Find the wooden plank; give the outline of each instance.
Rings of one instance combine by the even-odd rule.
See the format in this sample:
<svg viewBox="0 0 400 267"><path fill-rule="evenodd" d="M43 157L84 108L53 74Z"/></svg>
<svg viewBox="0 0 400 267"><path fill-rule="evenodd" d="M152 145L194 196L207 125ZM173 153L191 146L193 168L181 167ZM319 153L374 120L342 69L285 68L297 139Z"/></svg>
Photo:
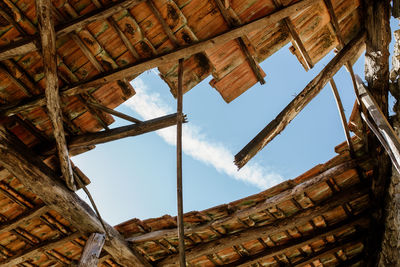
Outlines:
<svg viewBox="0 0 400 267"><path fill-rule="evenodd" d="M325 201L323 205L317 205L292 216L279 220L278 220L272 224L256 227L249 228L241 232L237 232L232 235L225 235L213 241L197 245L186 252L186 259L188 262L194 259L210 254L212 254L227 248L263 237L274 235L291 229L299 225L302 225L310 222L314 218L320 216L333 209L364 196L368 192L367 187L363 189L359 190L346 191L346 193L332 199ZM178 263L178 259L177 255L171 255L160 261L156 266L176 266Z"/></svg>
<svg viewBox="0 0 400 267"><path fill-rule="evenodd" d="M0 125L0 160L5 168L12 174L29 190L37 195L51 208L58 212L76 228L83 233L103 232L103 228L96 215L90 207L74 193L67 189L65 185L59 182L57 175L48 167L29 149L14 136L7 131L4 127ZM120 265L129 267L140 266L150 266L139 253L130 249L120 234L110 225L106 224L108 234L104 248Z"/></svg>
<svg viewBox="0 0 400 267"><path fill-rule="evenodd" d="M293 13L303 9L319 1L320 0L301 0L282 9L261 18L238 27L216 36L192 44L187 46L176 49L173 51L161 54L151 59L125 66L111 72L102 74L94 78L69 87L61 92L61 96L69 96L79 94L94 88L132 75L141 73L147 70L160 66L169 62L175 62L182 58L186 58L214 47L225 43L229 41L245 35L249 32L274 24ZM0 110L3 115L10 116L25 110L44 105L44 101L43 96L38 96L26 100L21 103L16 103L12 105L2 107Z"/></svg>
<svg viewBox="0 0 400 267"><path fill-rule="evenodd" d="M124 119L133 123L141 123L142 121L135 118L126 114L122 113L104 106L97 103L91 102L87 102L86 104L93 107L113 115L120 118Z"/></svg>
<svg viewBox="0 0 400 267"><path fill-rule="evenodd" d="M177 117L178 115L177 124L177 147L176 151L177 155L177 214L178 212L177 219L178 234L179 248L179 263L180 267L186 267L185 250L185 236L184 231L183 210L183 206L182 171L182 124L184 119L183 114L183 79L184 71L183 66L184 60L183 58L179 60L178 73L178 79L177 102Z"/></svg>
<svg viewBox="0 0 400 267"><path fill-rule="evenodd" d="M333 77L345 63L359 53L359 51L364 49L364 42L366 37L365 33L360 33L342 50L337 54L315 78L282 110L274 120L273 120L255 137L235 156L235 163L239 169L241 168L253 157L271 141L280 133L285 129L285 128L301 111L325 86L329 80Z"/></svg>
<svg viewBox="0 0 400 267"><path fill-rule="evenodd" d="M153 1L154 0L147 0L146 2L150 9L157 19L161 24L164 31L167 35L170 40L173 44L175 48L179 46L179 44L178 39L177 39L167 23L155 5Z"/></svg>
<svg viewBox="0 0 400 267"><path fill-rule="evenodd" d="M320 174L317 175L302 183L288 189L274 196L263 201L252 207L242 210L236 211L226 218L219 219L203 225L185 229L185 234L190 234L196 232L200 232L208 229L214 225L221 225L233 219L238 218L238 219L248 217L253 214L273 208L280 203L291 200L306 190L306 188L311 188L321 183L324 183L328 180L348 170L356 167L360 162L352 160L333 167ZM177 236L177 229L168 229L166 230L162 230L151 232L139 236L129 237L128 236L127 241L136 243L165 238L172 238Z"/></svg>
<svg viewBox="0 0 400 267"><path fill-rule="evenodd" d="M82 234L78 232L76 232L72 234L71 235L53 240L48 240L30 248L22 254L18 254L6 259L6 260L1 262L1 265L7 267L11 267L16 265L33 258L38 257L43 254L44 251L47 251L61 246L66 243L71 241L81 236Z"/></svg>
<svg viewBox="0 0 400 267"><path fill-rule="evenodd" d="M60 99L58 87L57 64L56 59L56 44L54 27L51 12L51 8L52 4L50 0L37 0L36 3L37 16L42 47L42 52L44 69L46 80L46 89L45 91L47 111L53 127L53 132L57 148L61 171L68 187L75 192L76 188L74 181L73 174L68 152L63 125L62 112L60 103Z"/></svg>
<svg viewBox="0 0 400 267"><path fill-rule="evenodd" d="M88 267L97 266L99 259L100 254L102 250L105 240L105 236L104 234L96 233L92 233L86 242L85 246L82 253L78 267Z"/></svg>
<svg viewBox="0 0 400 267"><path fill-rule="evenodd" d="M163 128L172 126L177 124L178 120L177 114L172 114L146 121L141 123L115 128L108 131L104 131L100 132L84 134L84 135L73 136L69 139L68 144L69 148L71 149L79 147L85 147L104 143L114 141L119 139L138 135L162 129ZM44 155L50 155L55 152L55 148L51 147L37 153Z"/></svg>

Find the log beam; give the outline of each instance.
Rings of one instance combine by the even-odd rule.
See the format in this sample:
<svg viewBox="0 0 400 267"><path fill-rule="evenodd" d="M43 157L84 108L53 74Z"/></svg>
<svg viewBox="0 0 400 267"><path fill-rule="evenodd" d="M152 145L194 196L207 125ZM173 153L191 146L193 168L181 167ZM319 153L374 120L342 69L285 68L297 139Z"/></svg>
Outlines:
<svg viewBox="0 0 400 267"><path fill-rule="evenodd" d="M285 129L285 128L301 111L325 86L328 82L339 70L346 62L352 59L359 54L360 50L364 50L364 43L366 38L365 33L361 32L350 43L337 54L315 78L282 110L276 118L272 121L255 137L235 156L235 163L239 169L243 166L262 149L280 133Z"/></svg>
<svg viewBox="0 0 400 267"><path fill-rule="evenodd" d="M36 4L37 16L42 47L43 62L46 81L46 87L45 91L46 101L46 105L49 117L53 127L53 132L56 143L60 164L60 168L67 185L70 190L75 191L76 187L74 183L74 179L66 142L61 109L59 92L58 87L57 64L56 59L56 43L54 25L51 10L52 2L49 0L35 0Z"/></svg>
<svg viewBox="0 0 400 267"><path fill-rule="evenodd" d="M86 242L78 267L89 267L96 266L98 265L99 257L103 247L105 240L105 236L104 234L96 233L92 233Z"/></svg>
<svg viewBox="0 0 400 267"><path fill-rule="evenodd" d="M79 94L94 88L132 75L141 73L148 70L170 62L175 62L182 58L186 58L209 49L245 35L249 32L271 25L280 21L284 18L296 12L312 5L320 0L301 0L277 11L254 21L248 23L211 38L194 43L157 56L153 58L138 63L134 63L110 72L101 74L94 78L68 87L59 93L63 96L69 96ZM45 104L43 95L25 100L21 103L16 103L6 107L0 108L2 114L8 116L39 106L43 106Z"/></svg>
<svg viewBox="0 0 400 267"><path fill-rule="evenodd" d="M3 166L21 182L29 190L37 195L51 208L58 212L76 228L83 233L91 233L96 232L103 233L103 228L96 215L90 207L74 193L67 189L64 184L60 183L55 173L48 167L22 143L2 126L0 126L0 160ZM119 264L127 267L142 266L150 266L148 262L137 252L130 249L120 234L110 225L106 224L108 235L104 248Z"/></svg>
<svg viewBox="0 0 400 267"><path fill-rule="evenodd" d="M292 216L287 217L272 224L258 227L254 227L247 229L244 231L221 237L216 240L198 245L192 248L186 252L186 260L190 261L205 255L212 254L235 245L258 239L259 238L265 236L270 236L293 228L299 225L302 225L307 223L315 217L319 216L339 206L341 206L353 200L355 200L363 196L367 193L367 190L365 189L348 191L339 197L327 200L324 205L313 206L313 207ZM157 266L176 266L178 262L178 258L177 255L171 255L159 262Z"/></svg>

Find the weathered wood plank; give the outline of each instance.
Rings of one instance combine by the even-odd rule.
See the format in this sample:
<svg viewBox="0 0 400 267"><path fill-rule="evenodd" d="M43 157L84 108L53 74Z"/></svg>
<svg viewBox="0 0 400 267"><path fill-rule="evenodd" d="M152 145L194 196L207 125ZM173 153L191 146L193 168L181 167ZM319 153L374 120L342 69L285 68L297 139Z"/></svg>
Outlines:
<svg viewBox="0 0 400 267"><path fill-rule="evenodd" d="M197 42L187 46L176 49L173 51L159 55L151 59L136 63L127 66L111 72L102 74L92 79L80 82L60 92L62 96L69 96L79 94L92 88L100 86L116 80L120 80L131 75L138 74L150 69L160 66L169 62L175 62L182 58L186 58L229 41L245 35L249 32L274 24L293 13L303 9L319 1L320 0L301 0L264 17L248 23L211 38ZM14 115L24 110L28 110L31 108L44 105L43 95L25 100L21 103L18 103L0 108L1 113L7 116Z"/></svg>
<svg viewBox="0 0 400 267"><path fill-rule="evenodd" d="M120 118L124 119L133 123L141 123L142 121L135 118L126 114L122 113L104 106L97 103L91 102L90 101L86 103L86 104L93 107L94 108L101 110L105 112L113 115Z"/></svg>
<svg viewBox="0 0 400 267"><path fill-rule="evenodd" d="M235 156L235 164L240 168L242 167L281 132L285 129L285 128L301 111L325 86L327 83L337 72L344 64L355 56L358 55L359 51L364 49L364 44L366 36L365 33L360 33L328 63L324 69L279 113L277 117L273 120L255 137Z"/></svg>
<svg viewBox="0 0 400 267"><path fill-rule="evenodd" d="M15 137L11 134L2 126L0 126L0 160L5 168L11 173L29 190L37 195L51 208L58 212L76 228L83 233L103 232L103 228L96 215L90 207L74 193L67 189L65 185L61 183L54 172L48 167L34 154L28 149ZM151 266L143 258L140 254L130 249L120 234L110 225L106 224L108 235L104 248L119 264L130 267L139 266Z"/></svg>
<svg viewBox="0 0 400 267"><path fill-rule="evenodd" d="M258 227L252 227L244 231L235 233L232 235L227 235L210 242L200 244L192 248L186 252L186 260L190 261L196 258L210 254L212 254L235 245L240 244L263 237L270 236L293 228L299 225L302 225L307 223L314 218L339 206L341 206L366 194L368 191L365 187L364 189L358 190L347 191L339 196L324 202L326 204L314 206L297 214L277 221L273 224L270 224ZM178 263L178 259L177 255L171 255L159 262L157 266L176 266Z"/></svg>
<svg viewBox="0 0 400 267"><path fill-rule="evenodd" d="M90 267L97 266L99 259L100 254L102 250L105 240L105 236L104 234L96 233L92 233L86 242L85 246L82 253L78 267Z"/></svg>
<svg viewBox="0 0 400 267"><path fill-rule="evenodd" d="M55 33L51 9L52 4L50 0L35 0L36 5L38 24L42 47L42 52L44 69L46 80L46 89L45 91L47 111L53 127L53 133L55 138L60 164L61 171L68 187L75 192L76 188L74 181L73 174L68 152L63 125L62 112L60 103L60 99L58 87L57 64L56 57L56 44Z"/></svg>

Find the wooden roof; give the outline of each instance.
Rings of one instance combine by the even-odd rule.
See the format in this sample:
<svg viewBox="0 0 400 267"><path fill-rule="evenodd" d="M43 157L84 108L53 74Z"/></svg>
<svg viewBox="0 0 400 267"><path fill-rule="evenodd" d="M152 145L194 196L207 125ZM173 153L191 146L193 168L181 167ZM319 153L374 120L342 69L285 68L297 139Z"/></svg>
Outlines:
<svg viewBox="0 0 400 267"><path fill-rule="evenodd" d="M185 58L183 90L188 91L210 75L214 76L209 84L218 91L226 102L231 102L258 82L263 83L266 75L258 64L292 41L290 49L307 71L335 48L341 48L359 35L361 27L361 10L359 1L349 0L231 0L227 1L215 0L54 0L51 7L55 25L57 70L64 130L71 156L93 149L96 144L160 129L177 123L176 114L144 122L125 116L133 125L109 130L113 121L112 110L136 93L129 82L145 70L157 67L161 77L168 85L173 95L177 95L178 59ZM94 213L72 193L68 193L60 177L60 163L57 156L53 129L45 99L46 78L38 34L38 19L34 0L0 0L0 136L9 142L1 142L0 204L0 264L7 266L56 266L75 265L80 258L88 236L101 228ZM203 211L185 214L187 257L192 266L231 266L257 264L272 266L287 264L308 266L311 260L334 265L346 265L350 262L357 263L362 256L364 244L363 235L368 224L366 213L370 204L365 187L373 174L368 158L352 161L342 146L340 155L300 176L253 196ZM128 221L116 227L125 240L115 230L106 225L110 235L100 258L100 266L151 266L175 266L177 261L176 217L164 216L156 219ZM32 168L13 170L11 159L20 159L27 154L26 165ZM86 185L91 181L75 166L74 172ZM127 240L133 255L127 256L117 248L124 248ZM40 190L40 184L44 181L52 185L53 191ZM87 216L79 223L79 214Z"/></svg>

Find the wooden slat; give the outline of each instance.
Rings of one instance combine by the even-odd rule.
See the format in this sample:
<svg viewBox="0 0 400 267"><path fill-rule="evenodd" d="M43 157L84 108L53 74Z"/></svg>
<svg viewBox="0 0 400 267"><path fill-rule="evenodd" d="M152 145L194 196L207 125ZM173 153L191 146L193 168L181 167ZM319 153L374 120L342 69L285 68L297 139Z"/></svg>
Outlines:
<svg viewBox="0 0 400 267"><path fill-rule="evenodd" d="M74 182L73 174L66 142L64 130L58 85L57 67L56 56L56 45L55 32L51 12L51 6L52 4L50 0L37 0L36 3L37 16L42 47L42 52L44 69L46 80L46 88L45 92L46 98L46 106L53 128L53 132L57 148L61 171L68 187L75 192L76 189Z"/></svg>
<svg viewBox="0 0 400 267"><path fill-rule="evenodd" d="M365 33L360 33L342 50L337 54L315 78L282 110L274 120L273 120L255 137L235 156L235 163L240 169L253 157L271 141L280 133L285 129L285 128L301 111L325 86L328 82L348 60L359 54L359 51L365 48L364 42L366 37Z"/></svg>
<svg viewBox="0 0 400 267"><path fill-rule="evenodd" d="M175 62L182 58L186 58L190 56L204 51L242 36L250 32L276 23L295 12L305 8L319 1L320 0L301 0L284 8L266 16L233 29L219 35L175 50L164 54L159 55L153 58L139 63L135 63L111 72L102 74L97 77L69 87L61 92L61 95L66 96L75 95L88 90L129 76L134 74L138 74L150 69L160 66L169 62ZM19 103L9 106L1 108L2 114L9 116L35 107L44 105L44 99L42 95L22 101L25 103Z"/></svg>
<svg viewBox="0 0 400 267"><path fill-rule="evenodd" d="M235 245L255 240L261 237L271 236L272 235L289 230L299 225L303 225L310 222L314 218L320 216L333 209L364 196L368 191L365 187L364 189L347 191L345 195L340 195L340 197L336 197L327 201L322 205L315 206L295 215L282 219L270 224L258 227L253 227L241 232L237 232L233 235L227 235L210 242L200 244L192 248L186 252L186 260L189 261L210 254L212 254ZM171 255L159 262L157 266L176 266L178 262L178 258L177 255Z"/></svg>
<svg viewBox="0 0 400 267"><path fill-rule="evenodd" d="M153 1L154 0L147 0L146 2L150 9L156 17L157 19L161 24L164 31L175 47L176 49L179 45L178 39L177 39L165 20L155 5Z"/></svg>
<svg viewBox="0 0 400 267"><path fill-rule="evenodd" d="M5 222L2 222L0 226L0 234L2 234L10 231L21 225L24 225L31 220L47 212L50 209L46 206L39 206L25 212L13 219Z"/></svg>
<svg viewBox="0 0 400 267"><path fill-rule="evenodd" d="M85 246L82 253L78 267L90 267L97 266L99 259L99 257L105 241L105 236L104 234L96 233L92 233L86 242Z"/></svg>
<svg viewBox="0 0 400 267"><path fill-rule="evenodd" d="M74 193L67 189L65 185L59 182L57 175L23 144L17 138L11 134L2 126L0 126L0 160L5 168L11 173L29 190L34 193L44 201L50 207L59 213L77 229L83 233L103 232L103 228L96 215L90 207ZM120 264L127 267L142 266L151 266L138 253L130 249L120 234L112 227L106 224L108 235L104 249Z"/></svg>
<svg viewBox="0 0 400 267"><path fill-rule="evenodd" d="M222 218L203 225L185 229L185 233L188 234L204 231L211 228L216 225L223 225L224 223L236 218L246 218L253 214L273 208L280 203L293 199L307 188L311 188L321 183L324 183L328 180L344 172L354 168L357 166L358 162L354 160L337 165L322 173L317 175L302 183L288 189L270 198L269 198L250 208L236 211L226 218ZM127 241L136 243L165 238L172 238L177 236L177 229L168 229L166 230L162 230L151 232L138 236L132 237L128 237Z"/></svg>

